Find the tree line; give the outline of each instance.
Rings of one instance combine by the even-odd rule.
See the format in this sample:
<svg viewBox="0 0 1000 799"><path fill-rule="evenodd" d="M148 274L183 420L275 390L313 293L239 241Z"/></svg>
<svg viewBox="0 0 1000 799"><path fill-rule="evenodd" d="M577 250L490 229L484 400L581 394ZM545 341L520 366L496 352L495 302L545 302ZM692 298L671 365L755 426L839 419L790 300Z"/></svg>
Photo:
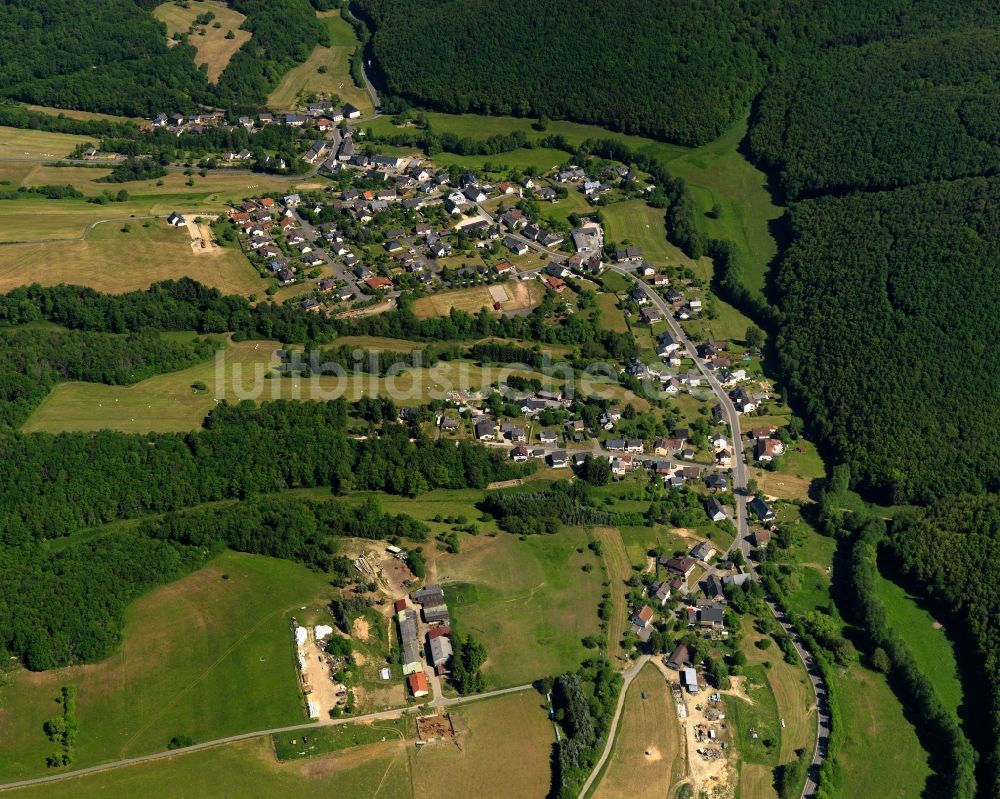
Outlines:
<svg viewBox="0 0 1000 799"><path fill-rule="evenodd" d="M330 402L270 402L257 406L248 401L237 405L219 404L206 419L202 430L184 434L176 433L135 435L117 432L45 434L13 434L1 439L0 536L7 547L67 535L79 530L118 520L177 510L197 504L277 492L286 488L328 486L337 491L376 490L411 496L436 488L484 488L491 482L523 477L532 467L512 463L503 453L469 442L432 441L398 424L384 424L380 434L361 441L346 436L348 406L342 399Z"/></svg>
<svg viewBox="0 0 1000 799"><path fill-rule="evenodd" d="M968 702L963 707L969 718L967 728L982 755L977 773L981 796L1000 797L1000 740L996 737L1000 726L1000 666L997 661L1000 643L1000 499L995 494L983 496L965 495L942 500L926 508L896 516L881 552L902 583L917 596L927 601L961 643L968 654L960 660Z"/></svg>

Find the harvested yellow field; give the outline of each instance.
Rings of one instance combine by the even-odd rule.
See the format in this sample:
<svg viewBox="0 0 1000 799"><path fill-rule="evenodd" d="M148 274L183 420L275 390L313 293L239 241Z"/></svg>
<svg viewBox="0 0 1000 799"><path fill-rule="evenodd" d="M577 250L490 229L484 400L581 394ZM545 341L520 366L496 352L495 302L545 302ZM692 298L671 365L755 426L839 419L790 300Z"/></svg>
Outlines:
<svg viewBox="0 0 1000 799"><path fill-rule="evenodd" d="M50 158L57 159L66 157L76 146L92 141L89 137L35 130L13 128L0 126L0 158L7 160Z"/></svg>
<svg viewBox="0 0 1000 799"><path fill-rule="evenodd" d="M436 316L447 316L453 308L473 314L478 313L483 307L491 308L496 301L488 286L477 286L469 288L441 292L415 300L413 307L414 315L418 318L428 318ZM500 301L504 311L526 310L532 308L540 302L544 289L540 281L515 281L492 286L494 290L502 288L507 299Z"/></svg>
<svg viewBox="0 0 1000 799"><path fill-rule="evenodd" d="M152 220L146 228L140 220L99 223L86 238L46 243L29 243L0 246L0 291L6 292L16 287L37 282L44 285L73 284L89 286L101 292L120 293L145 288L157 281L190 277L227 293L247 295L262 291L267 286L238 249L214 247L210 250L194 251L187 227L171 228L162 220ZM121 231L125 224L129 224L129 233Z"/></svg>
<svg viewBox="0 0 1000 799"><path fill-rule="evenodd" d="M674 704L664 676L653 664L647 664L629 687L624 706L621 724L607 769L593 794L594 799L658 799L669 796L671 788L684 773L680 727Z"/></svg>
<svg viewBox="0 0 1000 799"><path fill-rule="evenodd" d="M239 29L246 17L221 3L199 0L189 0L188 7L183 7L174 2L163 3L154 10L154 15L166 24L169 42L174 33L189 34L188 40L197 50L195 65L207 64L208 81L216 82L234 54L251 38L251 32ZM214 14L214 18L206 25L195 25L195 19L205 13ZM234 38L226 38L230 30Z"/></svg>

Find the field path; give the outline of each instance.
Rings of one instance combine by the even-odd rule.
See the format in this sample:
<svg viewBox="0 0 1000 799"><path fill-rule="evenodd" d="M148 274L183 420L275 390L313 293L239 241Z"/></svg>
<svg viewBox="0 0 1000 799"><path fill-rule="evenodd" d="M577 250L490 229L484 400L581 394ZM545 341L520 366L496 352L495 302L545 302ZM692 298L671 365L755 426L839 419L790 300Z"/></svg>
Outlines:
<svg viewBox="0 0 1000 799"><path fill-rule="evenodd" d="M395 719L414 706L406 706L358 716L330 719L244 733L199 743L180 749L163 751L146 755L123 759L63 773L13 782L0 785L0 791L60 781L137 764L175 757L228 744L281 733L361 722ZM434 705L449 707L533 689L532 683L467 696L443 699ZM617 711L620 715L621 702Z"/></svg>
<svg viewBox="0 0 1000 799"><path fill-rule="evenodd" d="M622 673L624 681L620 691L613 718L606 737L605 745L600 757L594 766L588 778L579 792L580 799L586 797L595 781L601 773L614 747L615 738L620 721L628 688L646 663L652 659L650 655L642 655L632 667Z"/></svg>
<svg viewBox="0 0 1000 799"><path fill-rule="evenodd" d="M596 539L600 542L602 549L602 558L608 573L612 605L611 618L608 628L609 648L609 656L620 665L626 664L627 660L622 644L627 622L627 616L625 598L625 583L631 572L631 565L620 532L617 528L597 528L593 532Z"/></svg>

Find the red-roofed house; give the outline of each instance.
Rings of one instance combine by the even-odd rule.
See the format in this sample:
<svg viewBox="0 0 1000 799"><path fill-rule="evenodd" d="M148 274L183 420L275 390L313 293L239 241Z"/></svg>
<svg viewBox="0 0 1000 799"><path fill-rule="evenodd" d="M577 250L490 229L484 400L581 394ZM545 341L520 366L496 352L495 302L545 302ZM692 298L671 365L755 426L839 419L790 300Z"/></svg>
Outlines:
<svg viewBox="0 0 1000 799"><path fill-rule="evenodd" d="M392 290L393 284L391 280L387 278L379 276L373 276L365 280L366 285L372 290L381 291L387 291Z"/></svg>
<svg viewBox="0 0 1000 799"><path fill-rule="evenodd" d="M429 694L429 689L427 679L423 671L418 671L408 675L408 682L411 693L415 698L419 698Z"/></svg>

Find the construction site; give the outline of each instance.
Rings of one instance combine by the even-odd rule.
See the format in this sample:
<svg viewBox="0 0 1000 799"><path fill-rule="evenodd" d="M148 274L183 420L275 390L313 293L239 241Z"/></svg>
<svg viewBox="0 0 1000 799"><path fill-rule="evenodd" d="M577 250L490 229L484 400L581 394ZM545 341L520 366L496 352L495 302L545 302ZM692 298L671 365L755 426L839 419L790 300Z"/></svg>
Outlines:
<svg viewBox="0 0 1000 799"><path fill-rule="evenodd" d="M292 620L299 680L306 702L309 717L314 720L329 718L333 709L346 706L348 702L348 686L335 681L335 675L343 665L343 659L329 654L325 650L325 640L336 632L329 625L320 625L310 628L298 625L294 616Z"/></svg>

